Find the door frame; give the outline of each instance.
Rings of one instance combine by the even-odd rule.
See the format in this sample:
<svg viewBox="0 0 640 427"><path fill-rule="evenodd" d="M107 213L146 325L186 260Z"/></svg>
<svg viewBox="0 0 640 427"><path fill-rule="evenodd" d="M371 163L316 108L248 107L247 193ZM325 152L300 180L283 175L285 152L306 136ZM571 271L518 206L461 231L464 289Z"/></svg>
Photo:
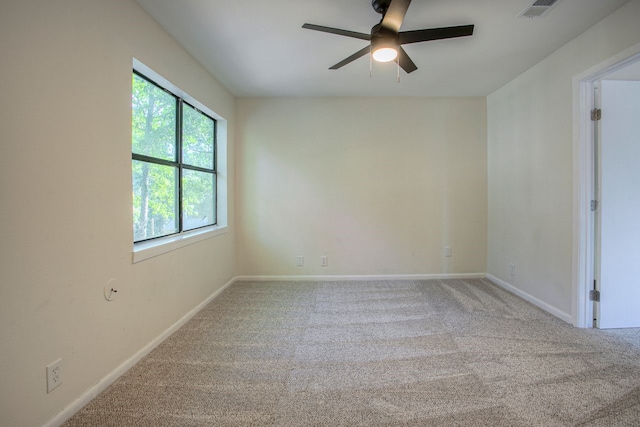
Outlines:
<svg viewBox="0 0 640 427"><path fill-rule="evenodd" d="M595 217L590 208L590 201L598 199L594 189L595 167L595 157L593 151L594 135L594 127L590 117L590 111L595 106L594 91L595 84L609 73L619 70L630 64L640 60L640 42L632 47L592 67L573 77L573 176L574 186L573 209L573 270L572 289L573 311L572 316L574 325L583 328L590 328L594 326L594 304L589 299L589 291L593 288L595 260Z"/></svg>

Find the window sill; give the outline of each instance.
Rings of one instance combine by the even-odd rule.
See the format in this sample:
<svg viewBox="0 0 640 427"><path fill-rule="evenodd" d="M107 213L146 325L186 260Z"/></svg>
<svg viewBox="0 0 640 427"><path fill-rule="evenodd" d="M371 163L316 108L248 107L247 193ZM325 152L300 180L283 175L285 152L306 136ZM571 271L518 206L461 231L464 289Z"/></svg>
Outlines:
<svg viewBox="0 0 640 427"><path fill-rule="evenodd" d="M180 234L157 239L151 241L134 244L132 256L132 263L134 264L145 260L183 247L192 244L217 236L227 233L227 226L214 226Z"/></svg>

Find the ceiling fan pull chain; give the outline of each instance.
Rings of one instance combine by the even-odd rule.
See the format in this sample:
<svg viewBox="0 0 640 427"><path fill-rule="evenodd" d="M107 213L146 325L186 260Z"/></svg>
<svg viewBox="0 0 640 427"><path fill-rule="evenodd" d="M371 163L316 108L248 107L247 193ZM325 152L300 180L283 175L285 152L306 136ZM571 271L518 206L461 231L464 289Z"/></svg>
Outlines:
<svg viewBox="0 0 640 427"><path fill-rule="evenodd" d="M370 78L372 78L372 49L370 45L370 51L369 55L370 59Z"/></svg>

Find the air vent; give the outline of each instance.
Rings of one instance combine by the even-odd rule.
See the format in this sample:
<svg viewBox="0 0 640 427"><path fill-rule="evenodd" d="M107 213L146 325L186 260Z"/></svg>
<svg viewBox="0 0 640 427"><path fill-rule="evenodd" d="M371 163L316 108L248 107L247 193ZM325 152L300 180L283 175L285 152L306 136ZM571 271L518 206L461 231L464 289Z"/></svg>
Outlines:
<svg viewBox="0 0 640 427"><path fill-rule="evenodd" d="M519 17L538 18L546 16L550 11L554 7L561 1L559 0L535 0L526 8L522 11Z"/></svg>

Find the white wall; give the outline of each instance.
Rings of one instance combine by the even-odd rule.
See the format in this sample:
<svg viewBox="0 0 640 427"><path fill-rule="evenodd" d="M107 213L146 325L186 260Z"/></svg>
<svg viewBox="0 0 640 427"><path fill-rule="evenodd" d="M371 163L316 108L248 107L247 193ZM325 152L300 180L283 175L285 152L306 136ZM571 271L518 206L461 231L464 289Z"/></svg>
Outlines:
<svg viewBox="0 0 640 427"><path fill-rule="evenodd" d="M55 1L7 0L0 2L0 94L0 237L0 426L35 426L46 422L237 274L232 210L229 233L132 265L131 151L130 102L132 60L134 56L229 121L230 205L233 209L233 140L235 100L132 0L59 0ZM63 357L63 385L47 395L44 366ZM103 287L111 277L120 280L118 299L108 303L103 297Z"/></svg>
<svg viewBox="0 0 640 427"><path fill-rule="evenodd" d="M572 77L640 42L640 1L633 0L608 17L491 95L487 98L488 132L488 190L489 194L488 247L487 272L568 316L572 316L572 292L573 162L573 109ZM516 265L515 275L511 276L509 269L511 263Z"/></svg>
<svg viewBox="0 0 640 427"><path fill-rule="evenodd" d="M486 246L486 107L484 98L306 98L276 99L238 99L237 176L237 208L239 273L249 275L353 275L485 273ZM305 267L296 267L295 255L305 256ZM452 246L453 258L444 258L444 246ZM320 267L320 255L328 255L329 267Z"/></svg>

